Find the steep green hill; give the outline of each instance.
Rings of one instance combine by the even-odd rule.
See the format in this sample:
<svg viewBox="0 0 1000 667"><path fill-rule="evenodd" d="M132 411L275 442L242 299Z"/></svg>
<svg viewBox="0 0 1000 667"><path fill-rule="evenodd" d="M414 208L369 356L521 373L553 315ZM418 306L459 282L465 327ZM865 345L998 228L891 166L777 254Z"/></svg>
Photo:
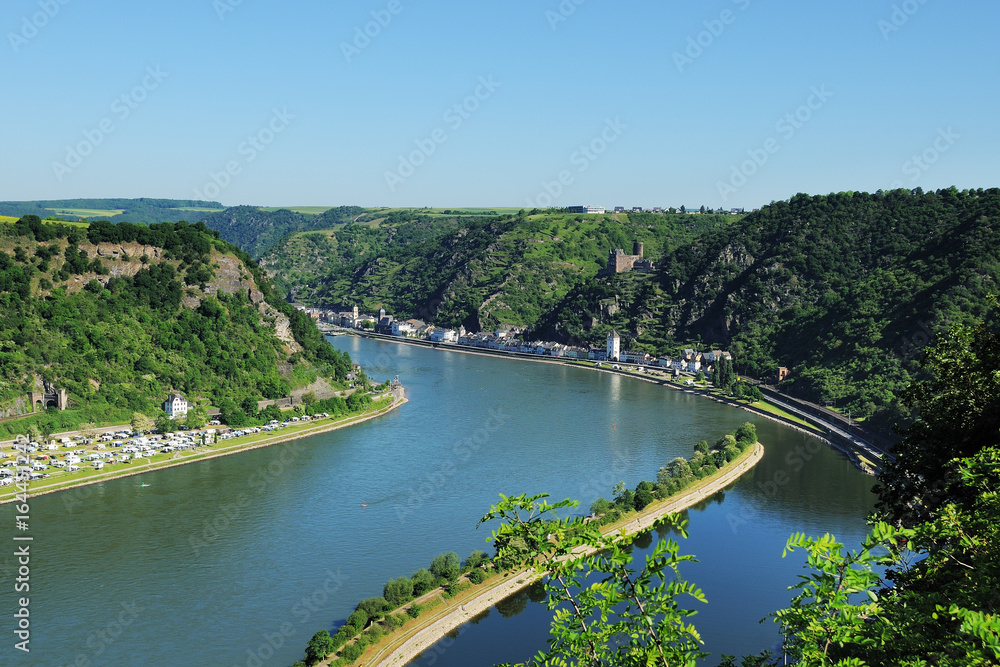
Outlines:
<svg viewBox="0 0 1000 667"><path fill-rule="evenodd" d="M166 223L148 226L94 222L88 228L42 223L37 217L27 216L16 223L0 225L0 417L16 415L32 408L25 404L25 392L64 387L69 393L71 407L83 416L108 420L126 418L134 411L154 413L169 391L183 391L191 400L203 399L218 405L225 401L281 397L324 376L334 384L344 381L351 367L350 359L328 346L311 320L276 296L269 282L246 254L221 240L202 224Z"/></svg>
<svg viewBox="0 0 1000 667"><path fill-rule="evenodd" d="M993 295L1000 293L1000 189L961 192L951 189L934 192L844 193L814 197L803 195L770 205L735 225L709 234L666 255L659 275L647 277L628 276L615 281L599 281L580 286L542 320L539 328L575 340L591 340L614 326L648 347L672 340L678 345L693 341L730 347L741 370L764 377L781 365L793 369L789 390L865 415L887 408L916 372L920 351L932 335L949 325L975 322L986 314ZM606 304L618 298L618 311L609 316ZM592 314L598 322L592 330L586 326Z"/></svg>
<svg viewBox="0 0 1000 667"><path fill-rule="evenodd" d="M505 323L529 326L533 337L582 344L601 344L610 329L621 331L627 346L667 355L687 346L724 347L733 351L740 372L766 378L782 365L793 370L787 390L865 416L876 414L886 423L897 417L895 399L916 373L922 347L947 325L972 323L983 316L1000 287L1000 189L959 191L954 188L935 192L909 191L799 195L739 219L698 215L623 215L586 216L535 212L481 219L396 215L371 226L355 225L287 237L260 260L262 265L293 298L308 304L335 306L358 305L371 312L382 306L396 315L478 330ZM634 239L645 242L646 256L661 260L659 272L596 277L609 248L630 248Z"/></svg>
<svg viewBox="0 0 1000 667"><path fill-rule="evenodd" d="M371 312L382 306L399 316L417 317L448 325L463 325L474 331L504 323L532 326L575 287L592 279L606 263L609 250L622 247L630 254L634 240L645 243L645 256L655 258L706 231L730 225L735 216L626 214L596 215L533 212L482 218L428 215L420 211L396 211L370 224L353 223L339 229L291 235L262 257L260 263L295 300L311 305L346 306L356 304Z"/></svg>

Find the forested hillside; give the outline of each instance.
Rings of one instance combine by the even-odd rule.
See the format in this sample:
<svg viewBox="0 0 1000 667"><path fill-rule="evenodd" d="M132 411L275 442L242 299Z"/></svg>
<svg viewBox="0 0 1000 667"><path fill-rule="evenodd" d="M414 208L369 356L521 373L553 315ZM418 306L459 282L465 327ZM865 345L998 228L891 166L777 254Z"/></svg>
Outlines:
<svg viewBox="0 0 1000 667"><path fill-rule="evenodd" d="M798 195L787 202L777 202L745 218L740 224L708 234L666 255L660 273L654 277L624 276L612 281L594 281L579 287L542 321L540 329L583 341L616 326L639 346L655 347L671 340L677 345L700 341L703 348L716 344L731 348L742 371L765 377L782 365L794 370L786 388L816 400L834 403L861 416L889 407L916 371L922 347L947 325L972 323L983 316L1000 287L1000 189L959 192L953 189L932 192L844 193L822 196ZM595 329L587 329L591 315L600 323ZM608 315L608 302L618 305L615 315Z"/></svg>
<svg viewBox="0 0 1000 667"><path fill-rule="evenodd" d="M796 196L739 219L727 216L627 214L591 216L536 212L477 219L398 215L375 225L353 225L287 237L260 261L292 297L310 305L357 306L370 312L382 306L396 315L478 330L504 323L528 326L533 337L582 344L600 344L612 328L624 334L624 345L666 355L688 346L730 348L741 372L767 378L781 365L793 369L787 390L865 416L879 412L886 423L896 418L895 399L917 371L921 350L946 325L971 323L985 314L992 294L1000 293L1000 189L960 191L954 188L935 192L907 191ZM627 273L597 278L611 248L630 249L634 240L644 241L646 256L661 262L654 274Z"/></svg>
<svg viewBox="0 0 1000 667"><path fill-rule="evenodd" d="M72 408L88 420L126 418L134 411L154 413L169 391L182 391L194 402L201 398L220 406L223 402L286 396L290 389L312 383L320 374L335 382L344 380L351 368L350 358L330 348L310 319L274 295L273 288L249 257L200 224L166 223L148 226L97 222L85 227L42 223L37 217L27 216L12 224L0 224L0 406L6 415L23 414L25 392L67 388Z"/></svg>
<svg viewBox="0 0 1000 667"><path fill-rule="evenodd" d="M645 243L645 256L655 258L706 231L730 225L736 216L627 214L585 215L533 211L493 217L429 216L417 211L400 211L368 224L355 223L338 229L292 235L261 258L261 264L295 300L312 305L344 306L356 304L371 312L382 306L399 316L423 318L438 323L478 330L504 323L533 326L576 286L594 278L605 265L610 249L623 248L630 254L635 240Z"/></svg>
<svg viewBox="0 0 1000 667"><path fill-rule="evenodd" d="M268 250L286 235L300 231L333 228L347 223L365 212L363 208L346 206L331 209L319 215L302 214L285 209L268 211L252 206L238 206L200 217L209 228L218 231L223 239L238 246L256 258Z"/></svg>

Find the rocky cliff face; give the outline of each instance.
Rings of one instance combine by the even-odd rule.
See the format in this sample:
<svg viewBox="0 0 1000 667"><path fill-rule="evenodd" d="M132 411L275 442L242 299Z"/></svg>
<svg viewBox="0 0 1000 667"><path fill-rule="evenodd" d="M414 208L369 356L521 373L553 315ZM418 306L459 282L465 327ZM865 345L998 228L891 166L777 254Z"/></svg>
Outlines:
<svg viewBox="0 0 1000 667"><path fill-rule="evenodd" d="M188 308L198 308L204 295L215 296L221 292L229 295L242 294L258 307L262 324L267 323L274 327L276 336L284 343L289 354L300 351L302 347L293 339L288 318L265 302L263 295L250 273L238 258L213 250L211 266L214 275L202 291L199 287L188 287L181 303ZM113 277L133 277L151 262L164 262L163 249L132 243L118 244L102 243L97 245L81 243L80 248L92 258L96 256L109 271L108 276L91 273L73 276L68 282L67 288L70 293L83 289L92 279L105 285ZM176 266L178 262L170 262Z"/></svg>

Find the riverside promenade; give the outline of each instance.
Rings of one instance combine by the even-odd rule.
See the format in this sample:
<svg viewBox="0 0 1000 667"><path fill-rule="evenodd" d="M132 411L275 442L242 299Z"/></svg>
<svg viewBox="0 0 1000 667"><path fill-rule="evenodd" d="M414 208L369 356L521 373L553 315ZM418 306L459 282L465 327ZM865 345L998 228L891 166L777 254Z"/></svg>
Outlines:
<svg viewBox="0 0 1000 667"><path fill-rule="evenodd" d="M421 623L386 644L370 658L362 658L358 664L367 667L404 667L424 651L432 647L447 634L504 599L531 585L543 576L530 568L519 572L508 574L501 580L485 583L485 588L474 597L462 600L421 618ZM758 442L753 448L749 449L731 464L714 475L672 497L652 504L624 524L614 524L603 531L605 535L614 534L630 535L649 529L656 520L667 514L677 513L709 498L729 486L754 467L763 457L764 447Z"/></svg>

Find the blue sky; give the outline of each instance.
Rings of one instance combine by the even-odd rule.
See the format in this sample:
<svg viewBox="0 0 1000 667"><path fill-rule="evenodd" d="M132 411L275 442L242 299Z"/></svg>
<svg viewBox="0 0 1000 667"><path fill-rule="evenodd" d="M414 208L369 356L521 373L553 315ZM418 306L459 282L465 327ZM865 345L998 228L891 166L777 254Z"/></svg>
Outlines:
<svg viewBox="0 0 1000 667"><path fill-rule="evenodd" d="M210 198L228 205L505 206L596 204L606 205L755 207L796 194L901 187L991 187L1000 185L998 98L1000 4L983 0L843 0L836 2L713 0L708 2L576 0L477 2L399 0L276 3L263 0L177 0L167 3L60 0L8 0L0 11L0 76L5 94L0 200L108 197Z"/></svg>

